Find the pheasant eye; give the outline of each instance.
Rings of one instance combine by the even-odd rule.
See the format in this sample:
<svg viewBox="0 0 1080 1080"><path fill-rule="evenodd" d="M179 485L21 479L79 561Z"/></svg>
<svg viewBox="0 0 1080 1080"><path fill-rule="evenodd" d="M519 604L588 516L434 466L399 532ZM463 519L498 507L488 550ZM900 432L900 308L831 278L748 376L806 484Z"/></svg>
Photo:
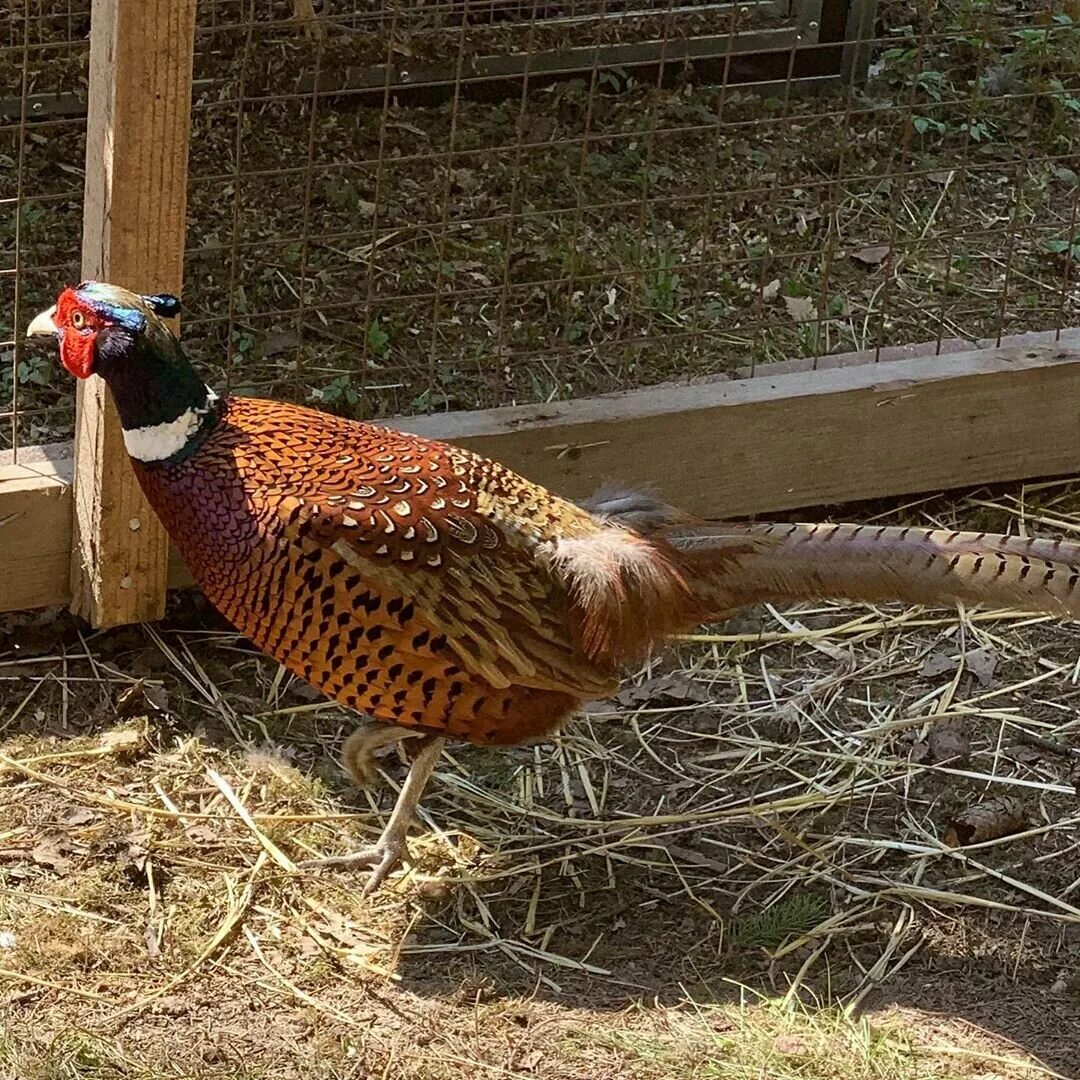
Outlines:
<svg viewBox="0 0 1080 1080"><path fill-rule="evenodd" d="M76 329L81 329L85 324L85 317L81 312L75 311L72 315L71 320L72 326Z"/></svg>

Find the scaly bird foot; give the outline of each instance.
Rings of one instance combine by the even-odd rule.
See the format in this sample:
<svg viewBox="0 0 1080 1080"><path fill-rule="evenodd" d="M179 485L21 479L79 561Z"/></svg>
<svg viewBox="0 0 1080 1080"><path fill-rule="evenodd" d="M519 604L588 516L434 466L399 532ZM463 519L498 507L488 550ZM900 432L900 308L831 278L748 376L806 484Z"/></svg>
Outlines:
<svg viewBox="0 0 1080 1080"><path fill-rule="evenodd" d="M373 867L371 873L361 892L361 897L367 897L382 885L390 874L406 860L412 860L404 839L383 838L375 845L355 852L305 861L299 864L300 869L318 869L330 867L348 867L366 865Z"/></svg>
<svg viewBox="0 0 1080 1080"><path fill-rule="evenodd" d="M441 736L425 736L420 743L420 748L411 765L409 773L399 793L389 820L375 846L346 855L326 857L301 864L302 868L366 864L374 866L372 872L362 891L362 896L368 896L383 883L388 876L409 855L406 839L407 831L421 794L441 752L444 741ZM345 755L345 761L354 760L357 755Z"/></svg>

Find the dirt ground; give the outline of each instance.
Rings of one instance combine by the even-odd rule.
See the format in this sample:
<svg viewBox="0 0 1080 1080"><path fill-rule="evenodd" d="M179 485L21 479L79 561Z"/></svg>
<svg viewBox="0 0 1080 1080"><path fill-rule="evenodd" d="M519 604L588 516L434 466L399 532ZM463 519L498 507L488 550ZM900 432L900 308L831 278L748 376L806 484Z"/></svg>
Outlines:
<svg viewBox="0 0 1080 1080"><path fill-rule="evenodd" d="M336 747L356 722L255 654L193 596L176 595L166 624L91 635L63 617L10 616L0 655L0 971L7 1034L0 1061L18 1076L460 1076L468 1066L496 1076L912 1077L1080 1075L1076 804L1078 664L1076 627L1011 615L836 607L754 612L687 641L547 745L502 752L455 746L437 771L412 842L415 866L367 901L359 898L357 871L295 871L307 856L347 850L374 836L393 792L351 790L335 764ZM891 519L1074 532L1080 528L1080 493L1067 483L922 502L891 513ZM1009 835L956 849L944 842L977 808ZM388 785L401 781L402 764L386 760Z"/></svg>
<svg viewBox="0 0 1080 1080"><path fill-rule="evenodd" d="M295 870L308 856L350 850L376 835L404 770L389 758L384 789L352 790L334 760L354 722L257 656L193 596L176 596L165 624L93 634L56 612L4 617L0 630L0 1076L33 1080L522 1077L831 1080L1080 1076L1077 628L1013 615L841 607L756 612L688 639L545 746L501 752L455 746L437 769L413 837L414 865L371 899L360 899L357 872ZM797 356L1076 325L1080 32L1075 4L882 3L871 80L855 93L754 94L702 84L692 70L662 89L622 75L556 84L528 98L362 107L348 96L311 104L282 90L317 67L335 76L372 41L354 29L309 38L283 22L291 4L267 3L254 30L243 24L244 3L200 3L184 329L189 349L213 382L362 417L562 398ZM71 386L18 340L20 320L77 275L84 133L78 117L0 123L0 343L5 443L61 440L71 434ZM30 0L0 23L1 104L28 93L81 93L86 57L86 14L76 3ZM1080 488L1054 483L842 511L842 516L1072 534L1080 530ZM955 848L973 813L1003 835ZM508 47L504 28L471 26L477 47Z"/></svg>

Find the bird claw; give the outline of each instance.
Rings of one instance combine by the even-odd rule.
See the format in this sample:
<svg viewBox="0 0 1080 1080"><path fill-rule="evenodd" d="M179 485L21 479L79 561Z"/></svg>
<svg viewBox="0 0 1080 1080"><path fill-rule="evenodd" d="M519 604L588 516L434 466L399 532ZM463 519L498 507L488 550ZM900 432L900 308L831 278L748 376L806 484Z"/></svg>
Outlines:
<svg viewBox="0 0 1080 1080"><path fill-rule="evenodd" d="M398 868L409 854L405 844L389 842L375 847L370 852L372 857L369 861L372 867L370 875L361 892L361 897L365 898L377 890L384 882L391 872Z"/></svg>
<svg viewBox="0 0 1080 1080"><path fill-rule="evenodd" d="M338 856L328 856L318 859L310 860L300 864L300 869L316 869L330 867L340 868L361 865L367 865L372 867L371 873L361 892L362 899L369 896L380 887L391 873L410 857L407 847L404 842L390 838L381 840L374 846Z"/></svg>

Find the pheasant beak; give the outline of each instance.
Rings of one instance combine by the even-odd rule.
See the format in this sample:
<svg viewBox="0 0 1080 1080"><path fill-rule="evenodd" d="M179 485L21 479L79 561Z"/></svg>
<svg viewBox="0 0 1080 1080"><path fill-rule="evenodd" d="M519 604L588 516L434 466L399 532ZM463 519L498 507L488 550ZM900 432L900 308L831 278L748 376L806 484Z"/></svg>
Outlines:
<svg viewBox="0 0 1080 1080"><path fill-rule="evenodd" d="M57 309L56 305L37 315L27 327L27 337L43 335L56 335L60 332L54 320Z"/></svg>

